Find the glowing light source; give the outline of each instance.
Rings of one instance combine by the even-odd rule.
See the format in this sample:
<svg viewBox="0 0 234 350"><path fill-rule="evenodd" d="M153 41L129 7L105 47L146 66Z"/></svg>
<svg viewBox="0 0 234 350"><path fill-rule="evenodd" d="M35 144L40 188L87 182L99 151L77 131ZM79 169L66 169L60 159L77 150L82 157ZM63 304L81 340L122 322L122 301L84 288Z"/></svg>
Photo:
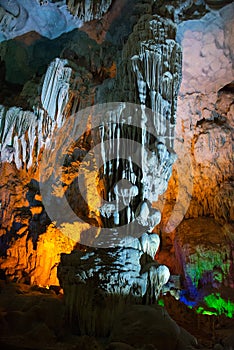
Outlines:
<svg viewBox="0 0 234 350"><path fill-rule="evenodd" d="M164 307L165 305L165 304L163 299L159 299L158 301L158 305Z"/></svg>
<svg viewBox="0 0 234 350"><path fill-rule="evenodd" d="M224 314L231 319L234 313L234 303L229 300L224 300L220 295L220 293L214 293L204 297L204 300L207 306L216 310L218 315Z"/></svg>

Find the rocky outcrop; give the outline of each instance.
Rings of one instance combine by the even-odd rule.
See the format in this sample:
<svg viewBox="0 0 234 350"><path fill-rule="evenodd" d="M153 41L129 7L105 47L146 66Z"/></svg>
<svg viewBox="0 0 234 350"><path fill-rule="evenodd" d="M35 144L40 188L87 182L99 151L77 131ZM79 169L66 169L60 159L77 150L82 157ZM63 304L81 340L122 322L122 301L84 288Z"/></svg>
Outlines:
<svg viewBox="0 0 234 350"><path fill-rule="evenodd" d="M165 348L169 350L175 350L196 349L198 344L195 338L181 327L180 327L171 319L166 310L158 306L148 306L137 305L128 308L120 315L114 324L110 338L112 342L108 349L109 350L122 349L114 345L116 343L125 343L133 347L128 349L152 349L164 350ZM144 337L142 337L142 332L144 333Z"/></svg>
<svg viewBox="0 0 234 350"><path fill-rule="evenodd" d="M194 218L204 216L212 216L222 225L233 220L233 206L232 202L233 192L232 178L233 170L233 154L232 150L233 138L233 92L224 90L217 94L193 94L179 99L178 106L180 117L177 124L177 128L176 132L178 136L175 143L175 148L178 158L178 163L174 164L178 170L181 163L184 166L179 177L175 172L170 184L168 194L169 206L165 205L163 219L165 227L171 211L172 215L168 227L172 231L183 218ZM178 205L174 207L173 199L170 203L170 198L177 196ZM175 191L176 185L179 193ZM179 213L181 214L179 222ZM170 188L174 188L171 192Z"/></svg>
<svg viewBox="0 0 234 350"><path fill-rule="evenodd" d="M234 73L233 68L233 34L234 27L233 23L234 5L230 4L219 11L209 13L201 19L197 20L182 22L178 27L178 32L177 37L183 47L183 69L182 67L183 81L180 90L180 95L197 93L208 94L217 92L224 86L232 81Z"/></svg>
<svg viewBox="0 0 234 350"><path fill-rule="evenodd" d="M55 59L49 66L42 82L40 101L36 94L30 102L34 111L25 111L18 107L7 108L1 105L0 116L1 192L0 196L1 210L1 267L10 278L19 281L30 281L41 285L58 284L56 273L60 252L70 252L74 245L73 240L67 238L53 226L49 226L51 222L45 211L43 201L40 195L39 180L40 166L43 150L49 148L54 131L61 128L67 117L90 102L94 98L88 86L84 88L83 83L91 80L94 76L84 68L77 72L77 65L70 60L71 69L66 59ZM57 235L59 241L55 243L56 249L52 248L51 237ZM26 84L22 93L27 95L31 85ZM68 186L71 181L63 179Z"/></svg>
<svg viewBox="0 0 234 350"><path fill-rule="evenodd" d="M13 284L9 283L5 284L1 280L0 307L1 308L0 319L1 326L0 333L0 344L3 349L14 348L23 348L19 345L19 341L25 347L32 349L36 347L43 349L49 348L53 350L60 348L67 350L71 349L82 350L88 350L92 349L103 350L132 350L159 349L174 349L178 350L195 349L199 348L203 350L209 349L220 350L228 350L233 344L233 328L229 327L234 323L228 324L221 316L218 320L222 323L223 331L219 330L215 340L211 338L212 325L207 320L205 315L196 315L192 309L187 312L180 305L177 311L177 323L171 318L165 308L155 305L150 306L144 305L130 305L123 310L118 316L114 322L111 332L110 337L105 339L96 338L88 335L82 336L71 334L64 319L65 313L64 304L61 299L61 295L56 296L54 292L55 288L51 290L35 286L31 286L24 284ZM177 324L182 323L189 323L192 333L194 332L194 326L197 331L199 341L184 329ZM208 329L206 335L202 341L200 341L204 329ZM195 317L196 323L193 322Z"/></svg>
<svg viewBox="0 0 234 350"><path fill-rule="evenodd" d="M86 251L75 251L68 255L63 254L61 260L58 270L58 275L60 283L64 290L67 316L71 324L75 331L81 334L85 334L103 336L107 336L111 329L116 315L123 311L127 304L136 303L145 303L150 304L158 298L163 285L168 282L170 275L168 268L165 266L157 264L154 258L159 246L159 238L157 234L148 235L145 232L140 239L137 238L127 237L115 248L109 248L108 250L98 249L89 249Z"/></svg>
<svg viewBox="0 0 234 350"><path fill-rule="evenodd" d="M0 123L1 127L1 224L1 268L9 278L18 281L46 286L52 284L58 285L57 272L57 266L60 259L60 254L65 251L70 252L74 246L74 242L66 237L52 225L45 211L40 192L38 181L39 170L38 166L43 149L50 143L54 129L59 127L64 121L64 111L68 102L69 76L72 68L65 67L67 61L58 59L51 64L45 77L42 88L41 107L35 107L34 113L14 107L7 109L2 106ZM56 82L55 87L52 81ZM57 240L52 239L56 236Z"/></svg>
<svg viewBox="0 0 234 350"><path fill-rule="evenodd" d="M50 223L50 220L45 212L39 190L38 182L31 178L32 173L21 170L17 170L15 166L8 163L3 163L0 169L1 173L0 184L1 191L0 200L0 217L1 221L0 238L0 268L7 279L13 280L19 282L46 286L59 284L57 277L57 266L60 260L60 253L65 252L70 253L74 246L74 241L65 236Z"/></svg>
<svg viewBox="0 0 234 350"><path fill-rule="evenodd" d="M64 314L64 306L61 300L52 290L35 287L31 287L25 284L5 284L1 280L1 290L0 305L1 309L0 320L1 324L0 337L0 343L2 348L6 349L10 346L16 348L20 348L19 342L30 348L37 346L41 348L45 348L49 346L53 347L61 336L63 331L64 324L63 320ZM15 302L12 304L12 299Z"/></svg>

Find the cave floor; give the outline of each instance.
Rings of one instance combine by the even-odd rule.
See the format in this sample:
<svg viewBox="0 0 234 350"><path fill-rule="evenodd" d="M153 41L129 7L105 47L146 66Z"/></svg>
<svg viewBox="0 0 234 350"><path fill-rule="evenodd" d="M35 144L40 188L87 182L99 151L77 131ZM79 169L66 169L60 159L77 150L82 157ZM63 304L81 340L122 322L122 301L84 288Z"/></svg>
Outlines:
<svg viewBox="0 0 234 350"><path fill-rule="evenodd" d="M50 289L14 283L7 283L4 281L0 281L0 348L5 350L24 349L63 350L72 349L77 350L104 349L109 339L97 339L87 336L80 336L72 334L66 322L62 291L58 288ZM190 309L184 304L167 295L163 297L165 307L170 316L181 326L197 338L200 349L212 349L214 345L233 333L234 327L234 319L223 316L207 315L197 314L194 309Z"/></svg>

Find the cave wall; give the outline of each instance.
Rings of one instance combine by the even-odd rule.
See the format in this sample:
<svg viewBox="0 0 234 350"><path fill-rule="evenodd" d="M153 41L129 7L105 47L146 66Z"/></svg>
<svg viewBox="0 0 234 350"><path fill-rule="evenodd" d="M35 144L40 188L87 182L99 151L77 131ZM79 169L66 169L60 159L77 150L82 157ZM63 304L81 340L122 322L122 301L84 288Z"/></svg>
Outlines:
<svg viewBox="0 0 234 350"><path fill-rule="evenodd" d="M233 286L233 159L233 87L232 83L233 71L233 40L229 35L233 29L233 21L230 15L232 6L227 6L219 12L209 13L200 20L189 21L179 25L178 32L183 48L183 77L178 100L177 116L175 149L180 159L171 179L166 197L168 201L164 206L164 213L161 224L161 228L165 233L165 239L168 243L168 248L163 255L163 261L168 263L174 272L185 273L189 286L191 283L190 278L193 273L199 275L199 261L205 256L204 261L225 252L224 257L212 262L208 269L207 283L215 285L217 281L215 274L221 264L225 270L221 278L224 284ZM170 250L172 254L176 248L176 269L174 260L170 258ZM219 245L215 244L216 239L213 232L217 233ZM194 287L200 277L194 277ZM180 172L180 161L185 170ZM183 217L184 222L177 226ZM206 283L201 277L201 284ZM221 248L223 243L226 247ZM190 263L190 273L188 267Z"/></svg>

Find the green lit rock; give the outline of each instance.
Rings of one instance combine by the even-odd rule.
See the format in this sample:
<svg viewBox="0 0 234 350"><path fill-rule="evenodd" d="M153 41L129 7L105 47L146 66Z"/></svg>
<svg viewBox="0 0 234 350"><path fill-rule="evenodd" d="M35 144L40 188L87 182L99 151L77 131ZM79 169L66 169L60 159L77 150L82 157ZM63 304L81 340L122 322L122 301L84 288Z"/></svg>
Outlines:
<svg viewBox="0 0 234 350"><path fill-rule="evenodd" d="M233 287L232 256L230 243L233 242L233 237L225 227L223 227L217 223L211 218L203 218L190 219L183 222L177 229L176 240L176 251L177 257L180 262L182 273L184 274L186 287L190 292L191 294L202 288L218 288L222 286Z"/></svg>

